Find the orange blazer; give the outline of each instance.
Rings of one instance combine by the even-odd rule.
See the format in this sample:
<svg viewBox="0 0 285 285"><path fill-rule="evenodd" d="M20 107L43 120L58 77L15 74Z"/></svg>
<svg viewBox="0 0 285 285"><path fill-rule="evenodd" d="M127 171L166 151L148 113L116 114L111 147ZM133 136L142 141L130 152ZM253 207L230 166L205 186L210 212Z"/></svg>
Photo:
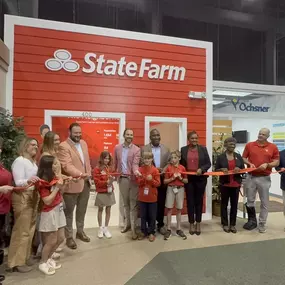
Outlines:
<svg viewBox="0 0 285 285"><path fill-rule="evenodd" d="M91 177L91 168L90 161L87 144L84 140L81 140L80 143L83 153L84 157L84 162L82 161L79 153L76 147L74 142L69 138L60 144L58 153L57 155L62 167L62 173L68 176L77 177L82 173L86 173ZM85 180L81 179L77 181L71 181L66 187L64 192L69 193L79 193L83 191L84 185L84 181Z"/></svg>

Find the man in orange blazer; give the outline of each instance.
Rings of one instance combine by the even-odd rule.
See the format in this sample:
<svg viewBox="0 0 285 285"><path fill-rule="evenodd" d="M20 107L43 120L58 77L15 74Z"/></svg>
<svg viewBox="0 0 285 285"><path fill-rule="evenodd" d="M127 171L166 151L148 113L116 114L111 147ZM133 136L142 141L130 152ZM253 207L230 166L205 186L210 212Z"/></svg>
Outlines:
<svg viewBox="0 0 285 285"><path fill-rule="evenodd" d="M140 159L140 148L132 143L133 139L133 130L129 129L126 129L123 135L125 140L123 144L116 145L114 151L114 164L115 170L121 174L118 181L120 192L122 196L124 210L125 220L125 224L122 233L127 233L131 228L132 232L132 239L136 240L138 237L135 230L136 226L138 202L137 203L138 193L138 186L135 180L135 174L138 174L138 171Z"/></svg>
<svg viewBox="0 0 285 285"><path fill-rule="evenodd" d="M86 242L90 242L90 238L84 233L84 221L90 193L90 186L89 179L91 175L91 168L89 154L87 145L85 141L81 139L82 134L80 125L76 123L72 123L69 128L70 135L68 139L60 144L59 148L58 157L61 163L62 169L62 173L69 176L82 178L75 181L70 182L65 189L63 196L65 204L66 228L65 227L66 245L72 249L76 249L77 245L73 237L73 212L76 205L76 225L77 229L76 238Z"/></svg>

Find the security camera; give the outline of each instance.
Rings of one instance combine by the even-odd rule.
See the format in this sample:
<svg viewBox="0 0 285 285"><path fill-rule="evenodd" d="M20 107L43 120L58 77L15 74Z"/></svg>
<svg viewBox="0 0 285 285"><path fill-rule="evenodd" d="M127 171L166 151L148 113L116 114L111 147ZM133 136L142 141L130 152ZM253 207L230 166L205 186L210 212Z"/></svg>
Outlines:
<svg viewBox="0 0 285 285"><path fill-rule="evenodd" d="M189 98L196 99L205 99L206 97L206 93L204 92L198 92L190 91L188 95Z"/></svg>

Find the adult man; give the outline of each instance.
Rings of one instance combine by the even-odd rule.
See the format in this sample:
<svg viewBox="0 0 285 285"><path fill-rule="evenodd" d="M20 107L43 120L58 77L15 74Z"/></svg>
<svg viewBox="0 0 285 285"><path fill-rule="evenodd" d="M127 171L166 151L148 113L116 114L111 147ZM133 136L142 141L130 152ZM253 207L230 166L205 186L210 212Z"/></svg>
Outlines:
<svg viewBox="0 0 285 285"><path fill-rule="evenodd" d="M90 193L90 187L89 178L91 175L91 170L89 154L87 145L85 141L81 139L82 134L80 124L74 123L69 126L69 138L60 144L58 156L62 166L62 171L64 175L75 177L81 177L77 181L73 181L68 184L63 195L65 203L65 213L67 225L65 230L66 240L66 245L72 249L76 249L77 245L73 238L73 213L76 205L76 225L77 229L76 238L88 243L91 239L84 233L84 221Z"/></svg>
<svg viewBox="0 0 285 285"><path fill-rule="evenodd" d="M142 147L142 152L152 152L154 156L154 163L156 168L158 168L161 174L161 186L158 187L158 191L157 212L157 228L159 232L163 235L167 232L164 226L164 217L165 205L167 186L163 183L164 179L163 174L164 169L166 168L170 158L170 152L169 148L164 145L160 143L161 139L160 133L157 129L153 129L150 133L150 143Z"/></svg>
<svg viewBox="0 0 285 285"><path fill-rule="evenodd" d="M115 146L114 153L114 165L117 172L121 173L118 182L120 191L122 196L124 211L125 218L124 220L125 224L122 233L127 233L131 228L132 232L132 239L135 240L138 238L137 234L135 230L136 226L137 214L137 207L138 187L135 181L134 175L138 174L138 170L140 158L140 148L133 144L133 130L129 129L126 129L123 134L124 138L124 143Z"/></svg>
<svg viewBox="0 0 285 285"><path fill-rule="evenodd" d="M40 134L42 141L43 141L45 134L50 131L50 127L48 125L44 124L40 126ZM41 156L42 150L42 144L40 144L36 157L36 161L39 162Z"/></svg>
<svg viewBox="0 0 285 285"><path fill-rule="evenodd" d="M270 135L270 131L266 128L262 128L259 132L257 141L248 143L245 148L243 154L243 159L245 164L252 168L258 168L249 174L246 181L245 186L247 201L248 222L244 225L244 229L249 230L254 230L257 226L257 222L255 208L254 206L257 190L261 201L259 220L259 233L266 233L266 224L268 213L269 195L269 191L271 184L271 180L270 176L273 167L277 167L279 164L279 153L275 144L268 142L268 139Z"/></svg>

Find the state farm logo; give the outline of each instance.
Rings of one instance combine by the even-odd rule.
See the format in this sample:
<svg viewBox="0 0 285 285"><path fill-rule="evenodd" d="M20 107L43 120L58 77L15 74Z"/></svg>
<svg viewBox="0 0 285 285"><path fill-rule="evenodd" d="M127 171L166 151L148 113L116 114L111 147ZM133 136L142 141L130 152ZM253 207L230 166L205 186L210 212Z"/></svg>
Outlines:
<svg viewBox="0 0 285 285"><path fill-rule="evenodd" d="M45 64L46 68L52 71L58 71L62 69L63 69L68 72L75 72L79 70L80 66L77 62L71 59L71 54L69 51L61 49L54 51L54 58L53 58L46 60Z"/></svg>
<svg viewBox="0 0 285 285"><path fill-rule="evenodd" d="M80 70L84 73L90 74L95 73L99 75L112 76L116 75L122 77L126 76L129 77L137 77L142 78L146 77L149 79L163 80L184 81L186 76L186 68L182 66L171 65L167 64L157 64L156 60L148 58L141 58L139 62L127 61L126 55L116 60L105 58L105 54L98 54L89 52L84 55L83 61L84 65ZM51 71L58 71L62 69L68 72L77 72L80 68L79 63L71 59L72 57L69 51L63 49L59 49L54 52L54 58L51 58L45 61L46 68ZM171 60L172 59L166 59L166 61Z"/></svg>

